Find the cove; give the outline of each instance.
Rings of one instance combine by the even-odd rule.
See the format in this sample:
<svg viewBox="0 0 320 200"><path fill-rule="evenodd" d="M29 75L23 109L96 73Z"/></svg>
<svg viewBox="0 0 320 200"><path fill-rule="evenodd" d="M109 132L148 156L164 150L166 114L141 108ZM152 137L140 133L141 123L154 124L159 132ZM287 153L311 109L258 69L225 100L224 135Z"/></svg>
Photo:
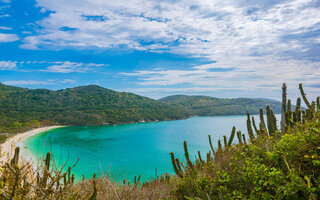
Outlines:
<svg viewBox="0 0 320 200"><path fill-rule="evenodd" d="M155 170L158 176L164 173L174 174L169 153L173 152L180 160L184 158L183 145L183 140L187 141L190 156L193 160L199 149L203 158L210 149L208 138L209 133L212 138L214 147L217 148L218 139L222 139L223 135L229 136L233 125L247 135L246 126L246 116L217 116L215 117L195 117L183 120L116 125L86 126L67 127L56 129L27 138L24 142L25 147L35 160L39 160L42 153L52 152L57 163L61 163L66 162L66 166L73 165L79 157L79 162L73 170L76 180L81 180L83 173L86 178L91 178L93 174L102 175L106 172L113 181L121 181L125 179L132 181L135 175L141 175L141 181L150 180L156 175ZM255 115L257 122L259 118ZM235 137L234 142L238 141Z"/></svg>

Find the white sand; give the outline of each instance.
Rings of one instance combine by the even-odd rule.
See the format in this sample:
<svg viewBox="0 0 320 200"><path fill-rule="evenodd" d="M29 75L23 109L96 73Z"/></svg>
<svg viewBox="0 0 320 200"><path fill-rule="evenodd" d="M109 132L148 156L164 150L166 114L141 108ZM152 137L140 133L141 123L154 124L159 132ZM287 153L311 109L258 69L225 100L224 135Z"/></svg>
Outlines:
<svg viewBox="0 0 320 200"><path fill-rule="evenodd" d="M65 126L47 126L49 127L44 127L35 129L27 132L21 133L9 138L5 143L1 144L0 145L1 153L0 162L4 162L13 157L16 146L20 146L20 156L25 159L23 160L27 160L31 161L30 155L26 155L26 151L22 150L23 146L21 142L27 138L34 135L57 128L63 127Z"/></svg>

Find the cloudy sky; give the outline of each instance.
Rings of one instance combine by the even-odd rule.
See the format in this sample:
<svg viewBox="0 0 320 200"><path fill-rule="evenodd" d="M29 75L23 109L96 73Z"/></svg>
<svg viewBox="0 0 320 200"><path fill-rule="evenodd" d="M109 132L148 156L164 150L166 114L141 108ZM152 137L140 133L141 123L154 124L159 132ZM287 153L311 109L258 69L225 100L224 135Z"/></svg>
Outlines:
<svg viewBox="0 0 320 200"><path fill-rule="evenodd" d="M267 1L259 0L119 0L0 0L0 82L11 85L34 88L60 89L82 85L95 84L119 91L128 91L154 98L175 94L200 94L219 97L260 97L280 99L281 83L288 83L290 97L296 97L298 83L303 82L310 97L314 98L320 94L320 1L310 0L271 0Z"/></svg>

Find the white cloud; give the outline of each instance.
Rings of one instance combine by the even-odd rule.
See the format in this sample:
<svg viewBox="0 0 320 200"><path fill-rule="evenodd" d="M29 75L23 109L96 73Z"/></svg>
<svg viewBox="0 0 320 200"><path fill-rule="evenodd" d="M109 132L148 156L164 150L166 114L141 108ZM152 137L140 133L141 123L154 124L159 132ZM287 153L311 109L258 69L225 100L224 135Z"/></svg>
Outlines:
<svg viewBox="0 0 320 200"><path fill-rule="evenodd" d="M71 79L65 79L59 82L67 84L72 84L76 83L76 81Z"/></svg>
<svg viewBox="0 0 320 200"><path fill-rule="evenodd" d="M17 62L13 61L0 61L0 70L14 70L16 67Z"/></svg>
<svg viewBox="0 0 320 200"><path fill-rule="evenodd" d="M6 81L2 82L3 84L10 85L51 85L55 83L51 81L44 81L28 80L14 80L12 81Z"/></svg>
<svg viewBox="0 0 320 200"><path fill-rule="evenodd" d="M0 25L0 29L3 30L12 30L12 28L11 27L1 26Z"/></svg>
<svg viewBox="0 0 320 200"><path fill-rule="evenodd" d="M15 34L8 34L0 33L0 43L3 42L11 42L19 40L19 37Z"/></svg>
<svg viewBox="0 0 320 200"><path fill-rule="evenodd" d="M71 79L55 80L57 79L51 79L43 81L35 80L14 80L1 82L4 84L9 85L15 85L19 86L24 85L56 85L57 83L66 84L72 84L76 83L76 81Z"/></svg>
<svg viewBox="0 0 320 200"><path fill-rule="evenodd" d="M224 0L210 1L206 0L168 1L142 0L105 1L95 0L90 1L80 0L76 2L69 0L37 0L37 6L54 12L38 23L43 27L37 36L30 36L26 38L23 48L37 49L42 46L61 48L112 48L122 46L134 49L160 52L167 51L182 54L205 57L215 60L220 60L225 56L241 56L255 54L269 54L276 55L287 50L294 51L311 48L302 40L282 41L283 37L289 35L306 33L315 26L319 28L320 12L318 8L313 5L316 1L306 0L284 1L278 4L264 3L253 1Z"/></svg>
<svg viewBox="0 0 320 200"><path fill-rule="evenodd" d="M252 61L243 57L241 60L232 60L225 62L220 62L197 66L187 70L148 70L138 71L131 73L120 73L121 75L129 77L134 77L139 80L135 82L141 86L138 89L133 91L148 93L152 93L152 91L163 92L193 92L220 91L218 92L235 90L242 91L254 91L259 90L260 96L269 96L268 92L263 95L263 91L268 91L274 93L280 89L282 82L286 82L291 88L297 88L298 83L302 82L307 87L309 92L314 93L312 97L316 97L316 92L320 92L320 62L300 61L291 59L287 60L276 60L270 57ZM318 87L308 87L308 85L315 85Z"/></svg>
<svg viewBox="0 0 320 200"><path fill-rule="evenodd" d="M55 62L54 61L55 65L48 66L45 70L39 70L41 71L58 73L62 73L81 72L85 72L91 70L95 70L92 68L97 67L105 66L105 64L86 63L80 63L67 61L61 62L57 61L59 62Z"/></svg>
<svg viewBox="0 0 320 200"><path fill-rule="evenodd" d="M4 18L9 17L11 16L8 14L0 14L0 18Z"/></svg>
<svg viewBox="0 0 320 200"><path fill-rule="evenodd" d="M320 16L320 10L316 0L268 1L220 0L195 0L173 1L143 0L124 0L120 1L82 0L75 1L71 0L37 0L37 5L45 10L52 11L47 17L37 23L42 27L36 35L28 36L24 39L24 44L20 47L30 49L53 48L73 48L77 49L98 48L106 49L122 47L146 51L175 53L217 61L217 63L186 69L163 69L132 72L121 75L138 77L140 85L145 87L174 86L178 84L189 84L193 88L239 88L277 89L284 81L291 85L296 85L299 81L315 85L319 83L320 56L314 53L308 53L319 51L319 48L313 49L319 42ZM65 73L75 71L82 72L86 70L88 66L69 62L52 65L46 71ZM227 70L215 70L220 67ZM317 89L313 87L312 92Z"/></svg>

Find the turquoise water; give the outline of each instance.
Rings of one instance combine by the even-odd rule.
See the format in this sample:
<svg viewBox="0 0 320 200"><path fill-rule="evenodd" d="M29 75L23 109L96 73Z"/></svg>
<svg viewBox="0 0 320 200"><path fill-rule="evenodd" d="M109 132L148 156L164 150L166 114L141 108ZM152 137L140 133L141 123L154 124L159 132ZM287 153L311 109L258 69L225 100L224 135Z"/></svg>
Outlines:
<svg viewBox="0 0 320 200"><path fill-rule="evenodd" d="M229 136L233 125L246 134L246 116L220 116L216 117L195 117L184 120L131 124L112 126L113 125L94 126L66 127L53 130L30 137L24 142L30 153L38 159L41 157L41 152L45 153L51 151L54 155L57 162L67 162L66 165L72 165L79 158L79 162L73 170L75 177L79 180L83 173L87 179L92 177L93 173L102 174L107 172L112 179L116 181L120 181L126 178L131 181L135 175L141 175L142 180L149 180L155 176L155 171L157 168L157 176L166 172L173 174L174 172L172 167L169 153L172 152L181 159L183 158L183 141L186 140L188 145L190 157L194 157L199 149L203 156L209 151L208 134L211 134L214 146L217 147L217 143L218 139L225 135Z"/></svg>

